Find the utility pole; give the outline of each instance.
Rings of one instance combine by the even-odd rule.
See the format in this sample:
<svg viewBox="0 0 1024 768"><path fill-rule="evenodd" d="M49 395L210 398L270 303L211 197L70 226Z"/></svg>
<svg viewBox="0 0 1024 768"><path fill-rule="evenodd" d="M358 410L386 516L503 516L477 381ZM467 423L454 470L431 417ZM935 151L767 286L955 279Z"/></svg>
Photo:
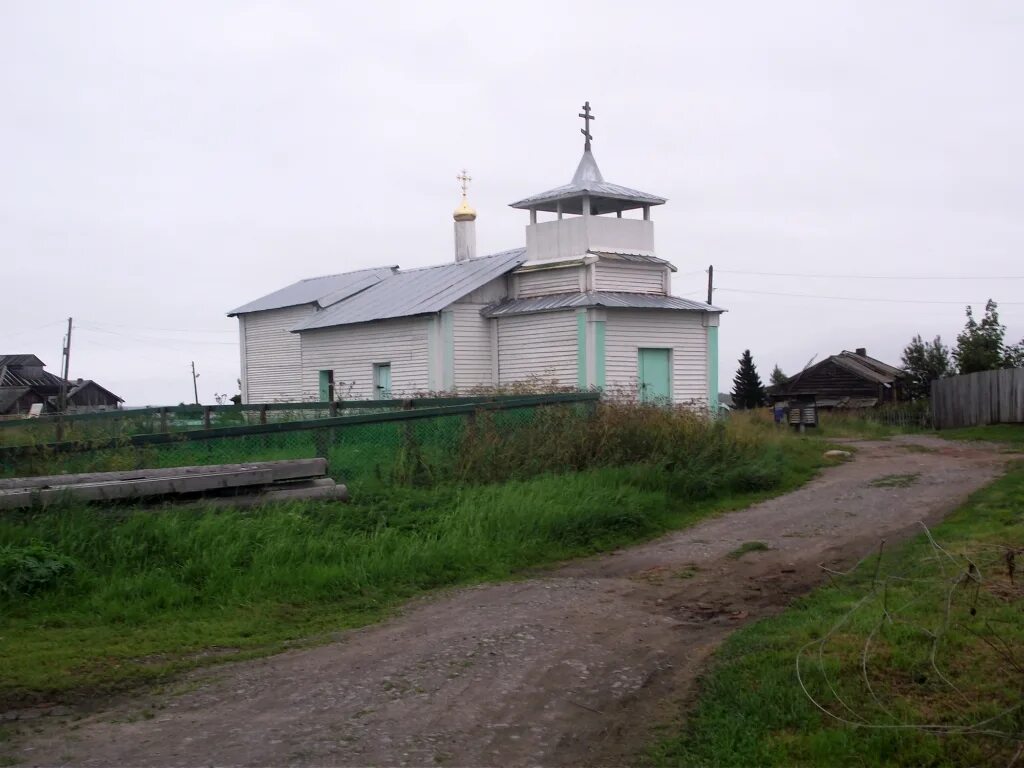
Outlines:
<svg viewBox="0 0 1024 768"><path fill-rule="evenodd" d="M65 412L67 408L67 391L73 322L73 318L69 317L67 331L62 352L61 380L59 397L58 401L57 440L59 442L63 440L64 432L64 425L63 421Z"/></svg>
<svg viewBox="0 0 1024 768"><path fill-rule="evenodd" d="M709 265L709 267L707 271L708 275L707 302L708 305L712 305L713 301L712 297L713 295L713 265Z"/></svg>
<svg viewBox="0 0 1024 768"><path fill-rule="evenodd" d="M196 405L200 404L198 396L197 385L197 379L200 375L195 372L195 364L192 360L191 364L194 392L194 401Z"/></svg>

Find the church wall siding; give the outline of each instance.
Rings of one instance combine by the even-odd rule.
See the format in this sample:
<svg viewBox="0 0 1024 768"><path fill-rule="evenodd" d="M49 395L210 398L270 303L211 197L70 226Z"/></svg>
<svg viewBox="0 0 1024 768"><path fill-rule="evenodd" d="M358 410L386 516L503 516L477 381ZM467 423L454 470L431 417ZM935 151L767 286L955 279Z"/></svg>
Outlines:
<svg viewBox="0 0 1024 768"><path fill-rule="evenodd" d="M605 331L606 387L613 390L620 388L636 394L638 385L638 349L643 348L671 348L673 402L681 404L696 401L707 402L707 333L702 324L702 314L698 312L681 312L641 310L608 310Z"/></svg>
<svg viewBox="0 0 1024 768"><path fill-rule="evenodd" d="M298 335L289 331L313 313L312 305L302 306L248 313L239 317L244 358L242 369L243 379L242 390L246 403L263 403L297 401L301 394L301 341Z"/></svg>
<svg viewBox="0 0 1024 768"><path fill-rule="evenodd" d="M456 389L464 390L493 384L491 323L497 322L483 317L479 314L486 304L480 303L460 303L452 304L450 308L453 318L453 339L454 385Z"/></svg>
<svg viewBox="0 0 1024 768"><path fill-rule="evenodd" d="M302 332L302 395L307 400L318 400L320 370L334 370L335 396L339 399L376 399L372 367L377 363L391 363L392 397L399 397L427 391L429 387L428 317L413 317L352 325Z"/></svg>
<svg viewBox="0 0 1024 768"><path fill-rule="evenodd" d="M499 382L504 385L535 379L546 382L555 381L561 386L570 387L576 386L578 376L577 365L578 325L576 312L574 310L498 318Z"/></svg>
<svg viewBox="0 0 1024 768"><path fill-rule="evenodd" d="M547 269L523 273L515 275L517 297L529 297L571 292L577 292L583 290L581 281L583 273L581 265L567 268Z"/></svg>
<svg viewBox="0 0 1024 768"><path fill-rule="evenodd" d="M667 267L655 265L640 265L613 263L600 261L596 264L595 289L599 291L611 291L658 294L662 295L666 294L665 275Z"/></svg>

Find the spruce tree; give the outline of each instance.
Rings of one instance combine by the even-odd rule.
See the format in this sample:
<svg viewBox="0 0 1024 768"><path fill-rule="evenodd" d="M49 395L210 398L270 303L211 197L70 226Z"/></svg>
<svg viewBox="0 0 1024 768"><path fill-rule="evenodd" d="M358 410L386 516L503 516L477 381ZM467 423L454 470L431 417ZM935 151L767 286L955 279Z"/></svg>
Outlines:
<svg viewBox="0 0 1024 768"><path fill-rule="evenodd" d="M734 378L734 386L732 396L735 407L745 409L760 407L764 405L766 400L765 388L758 374L749 349L745 350L739 361L739 367Z"/></svg>
<svg viewBox="0 0 1024 768"><path fill-rule="evenodd" d="M789 377L786 376L779 366L775 364L770 375L770 383L774 386L779 386L788 382Z"/></svg>

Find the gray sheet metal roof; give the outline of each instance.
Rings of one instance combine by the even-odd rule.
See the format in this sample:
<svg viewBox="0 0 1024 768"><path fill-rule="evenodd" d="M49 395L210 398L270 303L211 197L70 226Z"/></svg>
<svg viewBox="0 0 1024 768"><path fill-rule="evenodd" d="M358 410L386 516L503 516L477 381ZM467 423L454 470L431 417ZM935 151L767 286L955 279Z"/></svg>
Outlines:
<svg viewBox="0 0 1024 768"><path fill-rule="evenodd" d="M614 184L605 181L590 150L585 150L571 182L565 185L531 196L510 204L514 208L556 212L560 201L563 213L582 214L582 199L589 196L593 212L598 214L630 209L648 205L660 205L666 202L665 198Z"/></svg>
<svg viewBox="0 0 1024 768"><path fill-rule="evenodd" d="M525 248L520 248L491 255L442 265L396 272L381 282L316 314L312 318L292 330L301 331L437 312L443 309L453 302L517 266L525 260Z"/></svg>
<svg viewBox="0 0 1024 768"><path fill-rule="evenodd" d="M505 300L489 305L482 310L482 314L487 317L499 317L576 308L593 307L655 309L722 313L724 309L699 302L678 297L624 292L586 292L584 293L568 293L529 298Z"/></svg>
<svg viewBox="0 0 1024 768"><path fill-rule="evenodd" d="M228 317L246 313L316 303L323 309L376 284L393 274L398 266L386 266L306 279L297 282L232 310L228 313Z"/></svg>

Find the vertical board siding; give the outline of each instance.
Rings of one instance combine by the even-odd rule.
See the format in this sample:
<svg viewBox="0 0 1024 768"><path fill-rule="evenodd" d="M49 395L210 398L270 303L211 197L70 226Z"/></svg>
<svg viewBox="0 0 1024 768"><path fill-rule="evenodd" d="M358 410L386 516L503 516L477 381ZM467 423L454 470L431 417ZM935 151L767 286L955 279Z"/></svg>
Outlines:
<svg viewBox="0 0 1024 768"><path fill-rule="evenodd" d="M574 266L565 268L547 269L517 274L515 278L517 285L517 297L528 297L580 291L582 266Z"/></svg>
<svg viewBox="0 0 1024 768"><path fill-rule="evenodd" d="M675 403L699 402L706 403L708 398L707 353L707 335L699 312L680 312L649 310L609 310L605 324L606 372L606 386L611 390L624 389L636 395L638 384L638 356L640 348L670 348L672 361L672 398Z"/></svg>
<svg viewBox="0 0 1024 768"><path fill-rule="evenodd" d="M285 402L299 399L301 391L301 342L299 334L289 331L313 313L312 305L301 306L247 313L240 317L245 358L242 371L244 377L242 390L246 397L246 402L255 403Z"/></svg>
<svg viewBox="0 0 1024 768"><path fill-rule="evenodd" d="M631 264L621 264L602 260L596 263L595 290L624 292L645 293L665 295L665 273L666 267L657 265Z"/></svg>
<svg viewBox="0 0 1024 768"><path fill-rule="evenodd" d="M972 373L933 381L931 388L932 423L939 429L978 426L1001 423L1024 423L1024 369L1008 369Z"/></svg>
<svg viewBox="0 0 1024 768"><path fill-rule="evenodd" d="M575 310L555 312L498 318L499 384L508 384L525 381L534 378L558 382L561 386L574 387L577 380L577 344L578 324Z"/></svg>
<svg viewBox="0 0 1024 768"><path fill-rule="evenodd" d="M302 332L302 399L317 399L319 370L334 370L335 396L340 399L371 399L375 397L373 371L374 363L391 363L392 397L398 397L429 391L429 371L427 335L428 317L415 317L335 327Z"/></svg>
<svg viewBox="0 0 1024 768"><path fill-rule="evenodd" d="M450 307L453 317L454 371L454 385L457 390L493 385L493 370L491 329L490 324L498 321L483 318L480 313L485 304L467 303L457 303Z"/></svg>

